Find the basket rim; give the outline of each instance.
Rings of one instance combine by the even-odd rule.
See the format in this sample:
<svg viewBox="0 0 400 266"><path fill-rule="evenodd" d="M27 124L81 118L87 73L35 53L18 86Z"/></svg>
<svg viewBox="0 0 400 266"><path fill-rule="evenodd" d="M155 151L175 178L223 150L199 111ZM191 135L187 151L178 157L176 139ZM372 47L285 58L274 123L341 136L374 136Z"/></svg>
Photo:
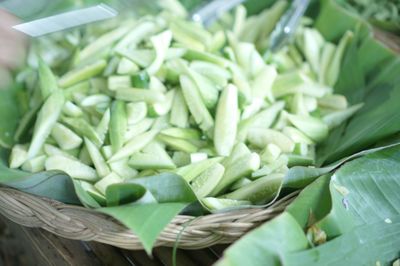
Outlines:
<svg viewBox="0 0 400 266"><path fill-rule="evenodd" d="M144 249L139 239L135 234L116 219L92 209L81 206L65 204L55 200L38 196L7 187L0 187L0 214L20 225L35 228L41 228L63 238L84 241L93 241L111 245L119 248L135 250L140 250ZM298 194L299 190L283 197L267 207L255 207L210 214L197 217L186 215L177 215L159 236L154 246L164 246L173 247L176 243L178 235L180 234L178 247L185 249L199 249L218 244L227 244L232 243L250 230L282 213Z"/></svg>

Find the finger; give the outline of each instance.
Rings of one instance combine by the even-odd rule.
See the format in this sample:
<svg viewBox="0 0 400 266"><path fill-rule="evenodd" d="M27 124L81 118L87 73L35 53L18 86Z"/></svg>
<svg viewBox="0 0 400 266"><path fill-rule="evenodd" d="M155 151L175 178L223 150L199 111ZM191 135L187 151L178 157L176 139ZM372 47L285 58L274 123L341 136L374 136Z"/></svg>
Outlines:
<svg viewBox="0 0 400 266"><path fill-rule="evenodd" d="M26 40L25 36L11 27L19 23L17 19L13 16L5 11L0 9L0 64L9 68L15 68L18 64L22 63L25 56L26 46Z"/></svg>
<svg viewBox="0 0 400 266"><path fill-rule="evenodd" d="M6 89L12 82L12 76L8 69L0 66L0 90L2 89Z"/></svg>

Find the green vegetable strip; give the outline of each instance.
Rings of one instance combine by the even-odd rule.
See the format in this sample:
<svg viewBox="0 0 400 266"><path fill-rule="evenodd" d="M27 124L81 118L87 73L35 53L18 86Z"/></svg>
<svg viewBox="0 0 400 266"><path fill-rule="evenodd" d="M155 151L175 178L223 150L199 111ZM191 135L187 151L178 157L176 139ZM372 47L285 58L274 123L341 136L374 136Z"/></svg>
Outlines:
<svg viewBox="0 0 400 266"><path fill-rule="evenodd" d="M341 111L337 111L329 114L323 117L323 121L328 125L329 129L331 129L338 126L351 117L363 107L362 103L350 107L347 109Z"/></svg>
<svg viewBox="0 0 400 266"><path fill-rule="evenodd" d="M211 129L214 123L213 119L204 104L201 100L201 96L195 83L187 75L183 75L180 77L180 81L182 88L183 95L187 105L191 113L195 119L197 124L199 124L201 129L205 131Z"/></svg>
<svg viewBox="0 0 400 266"><path fill-rule="evenodd" d="M68 116L73 117L78 117L83 115L83 112L81 108L76 105L72 102L71 101L67 101L64 106L63 109L63 113Z"/></svg>
<svg viewBox="0 0 400 266"><path fill-rule="evenodd" d="M29 160L24 163L21 168L22 168L22 170L33 173L41 172L41 171L45 170L45 162L47 157L45 155L41 155L41 156L36 157Z"/></svg>
<svg viewBox="0 0 400 266"><path fill-rule="evenodd" d="M103 71L107 65L107 63L105 60L101 60L86 66L80 69L74 70L66 74L60 79L58 83L60 87L65 88L69 87L78 83L86 80L97 75Z"/></svg>
<svg viewBox="0 0 400 266"><path fill-rule="evenodd" d="M173 137L166 135L160 134L158 137L159 140L164 143L168 146L176 150L181 151L188 153L198 152L198 147L192 143L186 140Z"/></svg>
<svg viewBox="0 0 400 266"><path fill-rule="evenodd" d="M201 136L201 134L198 130L189 128L176 128L170 127L172 128L165 129L160 132L161 134L177 138L180 138L190 140L200 140Z"/></svg>
<svg viewBox="0 0 400 266"><path fill-rule="evenodd" d="M161 102L165 100L165 96L163 93L144 89L128 88L130 89L117 89L116 92L116 99L129 102L144 102L152 104L154 103Z"/></svg>
<svg viewBox="0 0 400 266"><path fill-rule="evenodd" d="M119 41L115 47L116 50L120 50L125 49L129 47L134 47L147 37L152 35L157 29L157 27L154 22L150 21L143 21L137 25L123 38Z"/></svg>
<svg viewBox="0 0 400 266"><path fill-rule="evenodd" d="M52 93L45 102L40 111L36 122L32 139L28 152L28 159L34 158L39 152L47 138L50 134L52 129L56 123L61 113L65 100L64 96L62 91L58 90Z"/></svg>
<svg viewBox="0 0 400 266"><path fill-rule="evenodd" d="M127 143L117 152L109 159L109 162L113 162L129 157L136 152L140 151L143 148L154 139L158 132L156 130L152 130L135 137Z"/></svg>
<svg viewBox="0 0 400 266"><path fill-rule="evenodd" d="M284 176L281 174L273 174L275 175L266 176L256 180L247 185L246 185L231 193L224 195L223 197L228 199L239 200L243 200L252 202L254 204L262 204L269 201L275 197L278 190L281 185Z"/></svg>
<svg viewBox="0 0 400 266"><path fill-rule="evenodd" d="M196 194L199 198L203 198L209 195L212 191L217 185L220 181L224 175L225 169L221 164L217 163L216 164L212 166L206 170L204 172L194 179L191 185Z"/></svg>
<svg viewBox="0 0 400 266"><path fill-rule="evenodd" d="M179 175L183 177L187 182L191 182L193 180L203 172L211 167L217 163L219 163L224 159L221 157L218 157L214 158L205 160L195 163L190 164L186 166L176 169L174 172Z"/></svg>
<svg viewBox="0 0 400 266"><path fill-rule="evenodd" d="M139 135L147 131L152 127L154 123L154 119L146 118L144 118L144 119L137 123L132 126L129 127L128 130L125 135L125 142L126 142Z"/></svg>
<svg viewBox="0 0 400 266"><path fill-rule="evenodd" d="M79 55L79 61L84 61L90 58L97 53L103 49L110 46L113 43L119 39L123 36L129 31L129 27L121 27L104 35L99 38L94 42L93 42L82 50Z"/></svg>
<svg viewBox="0 0 400 266"><path fill-rule="evenodd" d="M172 35L171 31L166 31L158 35L151 37L150 40L154 48L156 53L156 57L152 63L147 69L147 72L151 75L157 73L165 59L168 49L172 40Z"/></svg>
<svg viewBox="0 0 400 266"><path fill-rule="evenodd" d="M236 161L236 163L231 165L231 167L227 168L223 177L216 187L212 191L211 195L214 196L218 195L227 190L229 187L231 185L241 178L247 176L260 167L260 159L259 154L253 153L248 156L244 156Z"/></svg>
<svg viewBox="0 0 400 266"><path fill-rule="evenodd" d="M125 141L125 136L127 129L127 123L126 106L124 102L120 101L114 101L111 107L110 133L110 140L113 152L114 153L121 149Z"/></svg>
<svg viewBox="0 0 400 266"><path fill-rule="evenodd" d="M329 65L329 67L326 74L326 84L329 86L333 87L336 83L338 79L340 72L341 63L344 56L345 50L352 40L354 36L352 32L346 32L346 33L342 38L335 52L335 54L332 60Z"/></svg>
<svg viewBox="0 0 400 266"><path fill-rule="evenodd" d="M9 161L10 161L9 166L10 168L15 169L21 167L27 159L28 158L28 154L27 147L22 145L15 145L12 150Z"/></svg>
<svg viewBox="0 0 400 266"><path fill-rule="evenodd" d="M64 117L66 118L62 118L62 121L70 127L77 133L82 136L86 137L93 142L96 146L100 147L102 145L103 141L102 139L93 127L86 121L82 118L68 118Z"/></svg>
<svg viewBox="0 0 400 266"><path fill-rule="evenodd" d="M54 170L61 170L69 175L73 178L82 180L93 181L97 181L98 177L94 169L79 161L60 155L56 155L48 158L45 163L45 167L47 171Z"/></svg>
<svg viewBox="0 0 400 266"><path fill-rule="evenodd" d="M230 154L235 143L236 138L237 126L237 122L239 117L238 104L238 93L237 88L233 85L228 85L223 91L219 100L216 115L215 127L214 136L214 143L216 150L219 155L226 156Z"/></svg>
<svg viewBox="0 0 400 266"><path fill-rule="evenodd" d="M110 170L105 161L102 155L96 145L92 143L89 139L85 138L85 145L88 151L92 161L99 176L103 177L109 174Z"/></svg>
<svg viewBox="0 0 400 266"><path fill-rule="evenodd" d="M175 95L170 115L170 123L174 126L184 128L188 126L189 118L189 111L182 93L179 89Z"/></svg>
<svg viewBox="0 0 400 266"><path fill-rule="evenodd" d="M126 106L127 111L127 116L128 124L131 125L136 124L144 119L147 115L147 110L148 112L147 106L145 102L139 102L135 103L128 103Z"/></svg>
<svg viewBox="0 0 400 266"><path fill-rule="evenodd" d="M108 186L113 185L111 184L121 183L124 181L120 176L115 173L110 173L110 174L103 178L94 185L96 189L104 195L106 194L106 190Z"/></svg>
<svg viewBox="0 0 400 266"><path fill-rule="evenodd" d="M111 117L111 113L110 109L108 109L104 112L103 116L100 121L95 130L98 136L101 143L103 144L106 138L106 136L109 131Z"/></svg>
<svg viewBox="0 0 400 266"><path fill-rule="evenodd" d="M66 151L64 151L60 149L55 146L49 144L45 144L44 146L44 150L45 154L49 157L56 155L60 155L73 159L77 159L76 157L70 154Z"/></svg>
<svg viewBox="0 0 400 266"><path fill-rule="evenodd" d="M43 100L44 100L56 90L58 89L58 86L57 81L53 73L47 64L41 59L39 59L39 69L38 67L40 85L41 93Z"/></svg>
<svg viewBox="0 0 400 266"><path fill-rule="evenodd" d="M131 168L128 164L128 159L124 159L119 161L113 162L109 164L112 171L114 172L124 179L130 179L134 178L138 175L138 171L135 169Z"/></svg>
<svg viewBox="0 0 400 266"><path fill-rule="evenodd" d="M291 123L306 135L316 142L319 142L326 138L329 130L327 125L321 120L310 116L303 116L287 114L287 117Z"/></svg>
<svg viewBox="0 0 400 266"><path fill-rule="evenodd" d="M263 129L255 128L248 131L248 142L257 147L262 148L266 147L267 145L271 143L276 145L284 152L289 152L287 153L293 152L295 145L293 141L285 135L282 133L278 131L270 129Z"/></svg>
<svg viewBox="0 0 400 266"><path fill-rule="evenodd" d="M51 135L55 140L60 147L64 150L71 150L80 147L83 141L81 137L80 137L71 130L63 125L59 123L56 123L53 128L52 131Z"/></svg>

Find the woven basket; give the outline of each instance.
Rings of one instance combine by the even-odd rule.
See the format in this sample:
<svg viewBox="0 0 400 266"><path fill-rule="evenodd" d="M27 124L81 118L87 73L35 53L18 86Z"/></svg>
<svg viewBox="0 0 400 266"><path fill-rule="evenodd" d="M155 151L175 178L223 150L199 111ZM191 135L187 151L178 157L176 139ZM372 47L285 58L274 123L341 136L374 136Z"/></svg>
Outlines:
<svg viewBox="0 0 400 266"><path fill-rule="evenodd" d="M58 236L70 239L86 241L95 241L126 249L139 250L143 248L137 236L116 220L108 216L83 207L68 205L52 200L36 196L5 187L0 187L0 213L14 222L24 226L44 229ZM266 208L259 208L245 209L216 214L212 214L196 218L191 216L178 215L164 230L157 240L155 246L174 246L180 232L179 247L185 249L199 249L211 246L215 244L226 244L234 242L244 234L261 223L271 219L280 214L298 193L294 193L285 197Z"/></svg>

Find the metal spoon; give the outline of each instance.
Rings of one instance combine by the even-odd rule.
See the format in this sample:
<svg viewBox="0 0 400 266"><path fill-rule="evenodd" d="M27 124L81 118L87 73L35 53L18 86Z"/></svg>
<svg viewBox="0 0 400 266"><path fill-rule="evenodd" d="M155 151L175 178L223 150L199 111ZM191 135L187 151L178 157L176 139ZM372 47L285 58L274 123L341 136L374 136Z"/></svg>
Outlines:
<svg viewBox="0 0 400 266"><path fill-rule="evenodd" d="M271 33L270 44L269 48L271 52L276 52L286 45L286 44L290 42L298 27L301 19L305 13L310 2L310 0L294 0L292 5L286 12L282 17L276 26L273 32Z"/></svg>

